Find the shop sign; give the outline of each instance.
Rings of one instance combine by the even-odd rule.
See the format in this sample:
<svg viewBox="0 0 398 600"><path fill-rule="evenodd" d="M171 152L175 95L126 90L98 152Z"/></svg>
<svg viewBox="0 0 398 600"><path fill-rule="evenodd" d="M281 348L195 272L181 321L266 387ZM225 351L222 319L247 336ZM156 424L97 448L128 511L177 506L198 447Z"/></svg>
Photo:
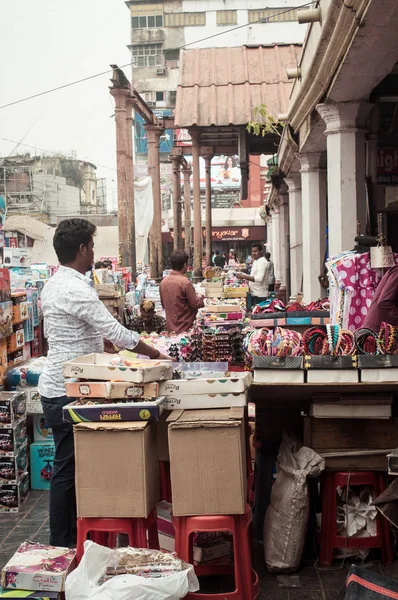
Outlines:
<svg viewBox="0 0 398 600"><path fill-rule="evenodd" d="M218 241L243 241L247 239L250 235L249 228L229 228L231 229L212 230L212 239ZM206 230L203 230L203 237L206 238Z"/></svg>
<svg viewBox="0 0 398 600"><path fill-rule="evenodd" d="M379 148L377 155L377 184L381 185L390 186L398 185L398 149L394 148Z"/></svg>

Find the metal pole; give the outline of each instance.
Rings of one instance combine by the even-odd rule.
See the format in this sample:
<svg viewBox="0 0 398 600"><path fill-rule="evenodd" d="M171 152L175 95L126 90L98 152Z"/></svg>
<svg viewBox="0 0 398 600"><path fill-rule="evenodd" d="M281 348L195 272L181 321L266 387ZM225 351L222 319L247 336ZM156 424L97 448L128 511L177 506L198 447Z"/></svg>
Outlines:
<svg viewBox="0 0 398 600"><path fill-rule="evenodd" d="M211 164L212 156L207 154L204 158L205 162L206 186L206 260L207 266L212 266L212 223L211 200Z"/></svg>
<svg viewBox="0 0 398 600"><path fill-rule="evenodd" d="M192 154L193 176L193 198L194 220L194 279L197 281L201 280L202 276L202 250L203 246L202 237L202 224L201 213L200 190L200 131L196 130L190 130L190 134L192 139Z"/></svg>

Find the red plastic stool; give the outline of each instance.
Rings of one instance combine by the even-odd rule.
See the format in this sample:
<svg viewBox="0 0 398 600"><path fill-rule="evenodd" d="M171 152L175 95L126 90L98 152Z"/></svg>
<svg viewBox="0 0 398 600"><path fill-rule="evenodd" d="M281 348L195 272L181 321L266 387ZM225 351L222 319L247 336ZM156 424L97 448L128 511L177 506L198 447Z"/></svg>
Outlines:
<svg viewBox="0 0 398 600"><path fill-rule="evenodd" d="M160 486L161 500L164 500L172 504L171 480L170 469L170 461L159 461L160 477Z"/></svg>
<svg viewBox="0 0 398 600"><path fill-rule="evenodd" d="M159 550L159 544L157 526L157 519L156 510L153 510L150 515L146 518L77 518L77 562L80 562L84 552L84 543L87 539L90 532L91 534L91 539L96 542L111 548L116 546L116 538L117 534L124 534L128 536L130 546L138 548L149 548Z"/></svg>
<svg viewBox="0 0 398 600"><path fill-rule="evenodd" d="M231 572L235 574L235 591L212 594L188 593L186 598L193 600L254 600L259 595L259 583L257 574L252 568L252 564L249 529L251 525L251 515L250 508L247 504L245 514L241 515L174 517L175 532L175 549L178 556L187 563L193 564L193 546L191 537L194 533L209 532L230 532L234 540L234 565L232 569L214 565L203 565L195 566L195 572L198 576L215 575L222 575Z"/></svg>
<svg viewBox="0 0 398 600"><path fill-rule="evenodd" d="M383 564L388 565L394 563L394 557L391 534L389 524L385 518L378 514L376 518L377 524L377 532L375 536L362 538L341 536L337 534L336 517L337 504L336 499L336 487L367 486L373 488L376 498L385 488L385 481L382 473L372 471L364 472L338 472L324 471L321 488L322 496L322 522L320 538L320 565L331 566L333 562L333 553L336 548L380 548L381 550Z"/></svg>

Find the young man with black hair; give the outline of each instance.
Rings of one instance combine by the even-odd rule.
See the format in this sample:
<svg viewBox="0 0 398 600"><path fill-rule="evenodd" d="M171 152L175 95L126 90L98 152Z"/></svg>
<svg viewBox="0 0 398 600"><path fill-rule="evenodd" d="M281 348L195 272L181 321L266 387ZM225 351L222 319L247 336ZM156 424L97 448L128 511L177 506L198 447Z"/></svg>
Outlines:
<svg viewBox="0 0 398 600"><path fill-rule="evenodd" d="M268 263L263 255L263 248L261 244L256 243L252 245L252 253L253 263L250 275L239 272L235 273L237 278L247 280L249 283L249 287L252 298L252 301L254 305L264 301L268 296L268 270L269 266Z"/></svg>
<svg viewBox="0 0 398 600"><path fill-rule="evenodd" d="M171 265L173 269L169 276L165 277L159 285L161 302L166 314L167 330L176 334L186 332L191 328L195 320L198 309L205 305L201 296L197 295L193 286L186 276L189 258L185 251L179 250L172 253L170 259Z"/></svg>
<svg viewBox="0 0 398 600"><path fill-rule="evenodd" d="M275 291L275 285L276 281L275 274L275 269L273 261L271 259L271 254L268 252L265 253L265 258L268 263L268 288L269 292L271 292Z"/></svg>
<svg viewBox="0 0 398 600"><path fill-rule="evenodd" d="M49 345L47 360L39 381L38 389L41 396L43 411L48 425L53 431L55 447L55 456L53 472L50 488L50 544L54 546L74 546L76 538L75 467L73 429L72 425L64 423L62 417L62 408L71 401L66 397L65 382L63 375L63 363L82 355L104 351L104 339L122 349L130 349L154 359L164 359L169 358L139 340L138 334L123 327L108 311L100 300L93 286L93 282L84 274L92 269L94 261L94 236L97 228L85 219L68 219L59 224L54 235L53 243L60 265L59 269L43 289L41 299L42 310L44 317L44 333Z"/></svg>
<svg viewBox="0 0 398 600"><path fill-rule="evenodd" d="M224 268L226 262L225 258L221 255L219 250L216 250L215 256L213 261L215 266L217 267Z"/></svg>

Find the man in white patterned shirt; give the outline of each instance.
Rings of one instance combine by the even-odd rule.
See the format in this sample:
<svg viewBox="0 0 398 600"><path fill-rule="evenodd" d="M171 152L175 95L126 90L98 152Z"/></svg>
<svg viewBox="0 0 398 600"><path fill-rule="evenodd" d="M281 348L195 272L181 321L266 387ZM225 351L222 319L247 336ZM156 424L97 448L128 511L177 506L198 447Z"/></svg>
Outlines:
<svg viewBox="0 0 398 600"><path fill-rule="evenodd" d="M62 421L62 407L71 401L66 396L65 383L62 371L63 363L82 355L104 351L104 339L123 349L130 349L154 359L164 359L169 358L139 340L138 334L123 327L108 311L100 300L94 288L93 282L84 274L93 267L94 257L94 235L97 227L83 219L71 219L60 222L55 232L53 244L61 266L57 272L44 287L41 298L41 303L44 319L44 333L49 345L48 357L38 387L47 424L53 429L55 448L55 456L53 472L50 488L50 544L56 546L73 546L76 541L75 467L74 452L73 426Z"/></svg>

